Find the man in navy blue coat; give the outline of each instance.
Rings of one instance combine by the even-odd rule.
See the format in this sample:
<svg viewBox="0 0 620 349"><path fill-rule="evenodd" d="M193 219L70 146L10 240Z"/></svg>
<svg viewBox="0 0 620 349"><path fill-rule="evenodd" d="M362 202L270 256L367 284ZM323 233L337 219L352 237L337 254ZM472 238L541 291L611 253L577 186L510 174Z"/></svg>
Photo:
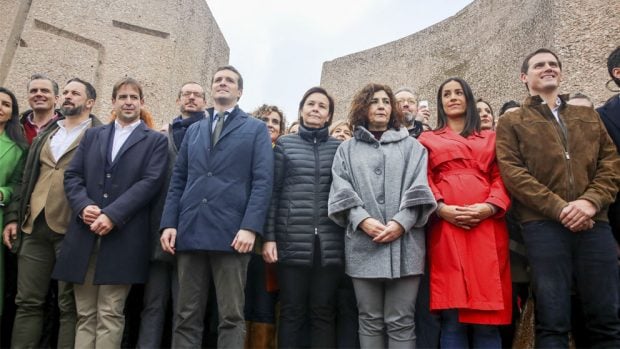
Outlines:
<svg viewBox="0 0 620 349"><path fill-rule="evenodd" d="M66 195L73 211L73 215L52 276L63 281L74 283L77 317L75 348L120 348L124 325L123 308L132 283L145 283L147 278L150 251L149 236L149 203L162 185L167 165L167 140L165 136L148 128L140 119L140 110L144 102L142 88L135 79L125 78L113 87L112 98L116 120L107 125L87 130L65 174L64 182Z"/></svg>
<svg viewBox="0 0 620 349"><path fill-rule="evenodd" d="M244 343L245 327L243 314L246 273L256 234L262 235L265 219L271 196L273 176L273 155L268 130L263 122L248 115L236 105L243 91L243 81L239 72L232 66L225 66L217 69L212 81L211 94L214 101L214 108L209 109L207 118L190 126L184 137L173 172L160 226L162 230L161 242L163 250L176 255L179 286L178 302L175 316L172 348L196 348L201 346L209 279L214 279L220 319L218 331L218 348L242 348Z"/></svg>

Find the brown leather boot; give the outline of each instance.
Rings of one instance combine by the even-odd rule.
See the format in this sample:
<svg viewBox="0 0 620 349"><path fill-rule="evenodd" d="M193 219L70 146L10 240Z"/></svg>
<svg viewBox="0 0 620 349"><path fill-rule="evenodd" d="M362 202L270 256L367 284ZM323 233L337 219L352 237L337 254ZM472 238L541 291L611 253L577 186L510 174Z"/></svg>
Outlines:
<svg viewBox="0 0 620 349"><path fill-rule="evenodd" d="M251 325L252 329L251 330L252 337L251 335L250 345L252 349L276 349L275 340L276 329L274 324L253 322Z"/></svg>

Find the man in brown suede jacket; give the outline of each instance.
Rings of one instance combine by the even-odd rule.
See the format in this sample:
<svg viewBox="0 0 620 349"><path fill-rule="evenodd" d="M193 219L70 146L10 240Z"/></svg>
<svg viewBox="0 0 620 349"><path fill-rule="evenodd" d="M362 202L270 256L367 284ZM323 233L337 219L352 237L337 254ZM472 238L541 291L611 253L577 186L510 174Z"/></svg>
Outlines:
<svg viewBox="0 0 620 349"><path fill-rule="evenodd" d="M557 55L548 49L539 49L526 57L521 68L520 80L526 85L530 95L519 109L508 113L501 119L497 127L497 155L502 177L513 198L514 210L523 227L523 235L532 272L532 286L536 299L536 347L568 347L568 334L571 329L570 291L572 286L578 292L587 321L589 341L593 347L620 347L620 319L618 315L618 271L615 242L607 219L607 207L615 199L620 177L620 162L615 147L597 114L592 108L568 105L565 96L559 94L559 87L562 76L562 65Z"/></svg>

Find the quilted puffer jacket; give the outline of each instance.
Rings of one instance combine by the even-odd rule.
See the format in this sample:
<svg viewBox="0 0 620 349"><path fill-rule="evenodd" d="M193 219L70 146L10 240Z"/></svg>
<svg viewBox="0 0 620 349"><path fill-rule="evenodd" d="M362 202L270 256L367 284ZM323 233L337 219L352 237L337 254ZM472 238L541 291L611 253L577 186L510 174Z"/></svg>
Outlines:
<svg viewBox="0 0 620 349"><path fill-rule="evenodd" d="M311 129L301 126L298 134L282 136L277 140L274 150L275 161L274 176L274 187L264 239L268 241L276 241L279 263L298 266L311 266L313 262L314 244L316 240L320 248L322 266L343 265L344 249L344 230L328 218L327 209L328 199L332 178L331 169L333 160L340 141L329 136L328 126L318 129Z"/></svg>

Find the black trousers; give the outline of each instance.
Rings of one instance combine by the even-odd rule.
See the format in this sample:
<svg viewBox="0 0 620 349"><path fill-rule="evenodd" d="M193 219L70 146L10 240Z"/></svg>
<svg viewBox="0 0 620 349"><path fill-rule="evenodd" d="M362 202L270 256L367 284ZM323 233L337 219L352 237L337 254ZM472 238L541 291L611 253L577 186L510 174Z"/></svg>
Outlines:
<svg viewBox="0 0 620 349"><path fill-rule="evenodd" d="M315 241L313 266L309 267L290 266L285 264L278 264L278 281L280 288L280 318L278 336L278 347L283 348L297 348L303 346L304 338L311 338L311 348L332 348L336 346L336 329L335 320L337 296L337 291L341 277L344 271L342 267L322 267L320 261L320 251L318 247L318 241ZM309 321L309 327L310 333L304 333L306 321Z"/></svg>

